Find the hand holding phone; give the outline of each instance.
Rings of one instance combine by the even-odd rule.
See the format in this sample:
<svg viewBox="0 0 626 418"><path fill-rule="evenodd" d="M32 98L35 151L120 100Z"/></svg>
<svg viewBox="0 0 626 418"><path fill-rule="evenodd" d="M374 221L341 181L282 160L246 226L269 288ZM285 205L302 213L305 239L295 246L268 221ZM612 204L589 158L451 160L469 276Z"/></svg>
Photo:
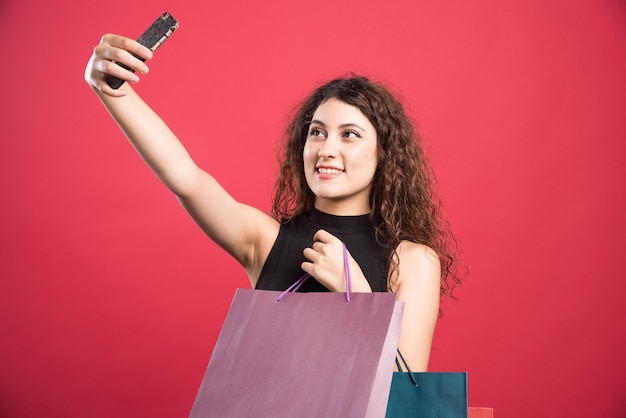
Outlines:
<svg viewBox="0 0 626 418"><path fill-rule="evenodd" d="M148 48L153 52L177 29L179 25L177 20L167 12L164 12L137 40L137 42ZM111 75L106 75L106 83L113 89L117 89L122 86L125 81ZM123 64L115 62L120 66L132 72L135 71ZM135 55L140 60L145 61L144 59Z"/></svg>

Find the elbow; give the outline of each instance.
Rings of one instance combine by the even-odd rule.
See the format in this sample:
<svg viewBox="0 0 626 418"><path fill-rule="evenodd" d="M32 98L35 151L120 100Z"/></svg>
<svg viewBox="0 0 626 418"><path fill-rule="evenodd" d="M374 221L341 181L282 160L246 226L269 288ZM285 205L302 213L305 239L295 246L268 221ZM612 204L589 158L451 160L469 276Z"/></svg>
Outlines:
<svg viewBox="0 0 626 418"><path fill-rule="evenodd" d="M199 182L200 184L201 170L195 165L191 167L180 168L163 172L157 172L156 174L164 185L175 195L180 199L187 199L192 196L197 192Z"/></svg>

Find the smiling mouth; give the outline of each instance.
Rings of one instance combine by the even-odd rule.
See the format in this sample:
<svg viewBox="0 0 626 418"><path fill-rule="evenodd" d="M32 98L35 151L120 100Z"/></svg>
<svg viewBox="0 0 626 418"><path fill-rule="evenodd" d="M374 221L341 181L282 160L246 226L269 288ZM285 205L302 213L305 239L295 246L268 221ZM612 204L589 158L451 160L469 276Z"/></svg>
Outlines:
<svg viewBox="0 0 626 418"><path fill-rule="evenodd" d="M317 172L321 174L339 174L343 172L343 170L332 168L319 167L318 169L317 167Z"/></svg>

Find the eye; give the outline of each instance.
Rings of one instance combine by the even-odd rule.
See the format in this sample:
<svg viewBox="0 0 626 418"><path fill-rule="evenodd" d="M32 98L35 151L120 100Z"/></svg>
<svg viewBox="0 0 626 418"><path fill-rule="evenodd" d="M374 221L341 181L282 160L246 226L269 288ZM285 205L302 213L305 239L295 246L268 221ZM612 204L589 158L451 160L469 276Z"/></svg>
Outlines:
<svg viewBox="0 0 626 418"><path fill-rule="evenodd" d="M309 130L309 136L315 136L313 137L322 136L325 134L320 129L313 127Z"/></svg>
<svg viewBox="0 0 626 418"><path fill-rule="evenodd" d="M354 131L345 131L344 134L345 137L353 139L356 138L361 138L361 135L358 133Z"/></svg>

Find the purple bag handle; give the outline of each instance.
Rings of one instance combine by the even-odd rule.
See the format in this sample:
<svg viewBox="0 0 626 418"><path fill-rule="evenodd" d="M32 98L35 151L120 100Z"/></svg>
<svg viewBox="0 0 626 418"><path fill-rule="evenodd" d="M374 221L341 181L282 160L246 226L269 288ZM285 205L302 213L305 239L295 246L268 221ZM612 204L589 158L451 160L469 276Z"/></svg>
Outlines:
<svg viewBox="0 0 626 418"><path fill-rule="evenodd" d="M347 303L351 303L350 294L352 293L351 274L349 264L347 247L342 241L343 250L344 266L344 270L346 285L346 299ZM307 273L301 277L282 293L278 297L275 302L280 302L285 295L290 292L296 292L311 276Z"/></svg>

